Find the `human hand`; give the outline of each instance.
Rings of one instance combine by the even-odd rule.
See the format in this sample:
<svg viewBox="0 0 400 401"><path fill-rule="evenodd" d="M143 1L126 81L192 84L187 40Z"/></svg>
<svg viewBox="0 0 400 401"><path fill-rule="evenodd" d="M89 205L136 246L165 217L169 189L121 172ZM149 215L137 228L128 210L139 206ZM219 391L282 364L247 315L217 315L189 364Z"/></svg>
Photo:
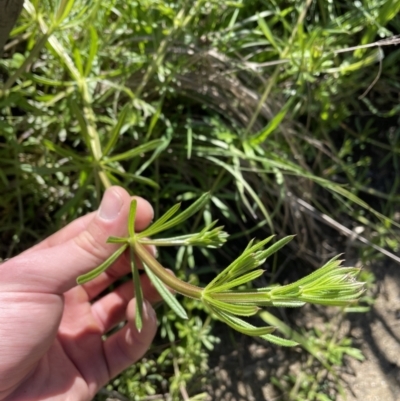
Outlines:
<svg viewBox="0 0 400 401"><path fill-rule="evenodd" d="M103 274L82 286L76 286L76 277L88 272L104 261L118 248L118 244L106 244L108 236L127 236L126 226L131 198L125 190L119 187L112 187L105 192L99 210L78 219L34 247L0 265L0 401L19 401L71 400L76 401L91 400L101 386L143 356L153 340L156 330L156 316L151 304L161 299L147 277L140 276L145 300L143 328L140 334L135 327L135 301L131 282L124 283L112 292L100 298L96 298L116 280L130 271L129 259L124 254ZM141 231L152 221L153 211L149 203L141 198L137 198L138 210L134 229ZM103 335L125 319L128 323L120 330L103 340Z"/></svg>

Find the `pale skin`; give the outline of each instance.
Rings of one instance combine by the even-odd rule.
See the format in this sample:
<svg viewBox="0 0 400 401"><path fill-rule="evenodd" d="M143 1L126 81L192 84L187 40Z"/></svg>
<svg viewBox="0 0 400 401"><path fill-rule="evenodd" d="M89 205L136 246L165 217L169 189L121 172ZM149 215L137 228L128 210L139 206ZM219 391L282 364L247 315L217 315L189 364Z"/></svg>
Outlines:
<svg viewBox="0 0 400 401"><path fill-rule="evenodd" d="M142 331L138 332L135 327L135 301L132 282L127 282L103 297L97 297L120 277L131 271L127 255L122 255L109 270L94 280L82 286L76 286L76 277L88 272L104 261L117 249L118 245L105 243L109 236L126 236L128 215L131 198L125 190L119 187L111 187L105 193L99 210L76 220L61 230L34 247L0 265L0 401L84 401L92 399L100 387L143 356L150 346L156 332L156 318L151 304L159 301L160 297L146 276L141 276L145 302L145 311ZM138 205L135 229L139 231L147 227L153 218L153 211L149 203L141 198L137 198ZM105 339L104 335L123 321L127 321L123 328Z"/></svg>

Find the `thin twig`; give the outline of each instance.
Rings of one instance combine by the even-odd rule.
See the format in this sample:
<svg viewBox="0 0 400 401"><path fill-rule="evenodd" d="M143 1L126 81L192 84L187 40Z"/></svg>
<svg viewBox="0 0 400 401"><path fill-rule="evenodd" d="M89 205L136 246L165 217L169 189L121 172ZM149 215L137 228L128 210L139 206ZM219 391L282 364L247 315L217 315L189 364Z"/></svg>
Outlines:
<svg viewBox="0 0 400 401"><path fill-rule="evenodd" d="M336 54L353 51L355 50L374 47L388 46L391 45L398 45L400 42L400 35L396 35L389 38L383 39L369 44L361 45L354 46L346 48L333 51Z"/></svg>
<svg viewBox="0 0 400 401"><path fill-rule="evenodd" d="M382 58L380 58L379 63L379 68L378 72L376 76L372 82L368 87L363 93L363 94L358 97L360 100L364 98L370 91L380 78L382 71L383 61L382 63Z"/></svg>

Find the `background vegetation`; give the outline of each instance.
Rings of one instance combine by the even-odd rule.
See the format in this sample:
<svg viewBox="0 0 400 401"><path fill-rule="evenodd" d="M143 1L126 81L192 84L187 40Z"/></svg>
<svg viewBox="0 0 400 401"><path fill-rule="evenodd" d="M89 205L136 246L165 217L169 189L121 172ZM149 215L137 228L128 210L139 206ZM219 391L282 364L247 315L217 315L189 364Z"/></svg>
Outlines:
<svg viewBox="0 0 400 401"><path fill-rule="evenodd" d="M98 207L104 186L114 182L152 201L158 216L178 200L186 202L210 190L213 198L202 214L189 225L179 227L180 233L187 233L217 217L232 235L226 246L217 251L182 249L159 255L162 262L193 283L206 282L235 257L251 237L298 234L291 248L269 262L262 284L289 281L307 273L337 253L353 249L351 264L361 257L365 265L386 255L396 260L400 220L398 207L400 179L399 170L399 55L395 35L400 34L400 0L326 1L313 0L181 1L151 0L142 1L28 0L0 61L0 168L0 258L8 258L35 243L73 219ZM104 392L116 391L131 400L162 399L205 399L209 352L218 341L212 322L194 301L183 301L191 317L185 324L167 309L159 308L160 335L149 355L110 384ZM315 332L299 341L310 354L329 372L339 372L345 354L362 359L346 338L332 344L325 334ZM293 378L277 377L276 384L288 399L334 400L341 387L336 373L332 389L322 390L317 377L309 387L293 389ZM365 270L366 280L374 280Z"/></svg>

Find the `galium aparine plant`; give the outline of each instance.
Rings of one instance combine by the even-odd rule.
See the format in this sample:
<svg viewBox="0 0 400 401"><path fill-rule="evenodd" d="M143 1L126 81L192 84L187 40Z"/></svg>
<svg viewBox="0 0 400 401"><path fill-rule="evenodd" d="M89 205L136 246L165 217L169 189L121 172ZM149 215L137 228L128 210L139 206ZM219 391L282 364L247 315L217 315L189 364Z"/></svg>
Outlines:
<svg viewBox="0 0 400 401"><path fill-rule="evenodd" d="M282 346L294 346L296 342L273 335L274 326L256 327L243 320L243 317L256 315L260 309L270 306L281 307L299 307L307 303L323 305L344 306L356 301L364 291L364 283L357 281L359 269L354 267L342 267L338 256L332 259L319 269L294 283L286 285L242 290L239 287L261 276L265 271L259 268L266 259L288 243L294 236L288 236L265 248L271 242L273 235L259 242L252 240L240 256L221 272L204 288L187 283L168 273L165 269L146 249L145 245L166 246L200 246L214 248L222 246L228 237L222 226L216 226L216 220L197 233L167 238L152 238L158 234L184 222L203 207L208 200L209 194L204 194L188 208L179 214L180 204L174 206L144 231L136 233L134 229L137 204L135 199L131 203L128 224L129 237L109 237L107 242L121 244L120 248L109 258L95 269L77 279L78 284L82 284L93 279L106 270L129 248L136 300L136 327L141 331L143 312L143 297L140 283L138 266L135 257L140 259L146 273L167 304L182 318L187 318L186 312L168 288L184 296L200 300L212 314L232 328L246 335L257 336Z"/></svg>

